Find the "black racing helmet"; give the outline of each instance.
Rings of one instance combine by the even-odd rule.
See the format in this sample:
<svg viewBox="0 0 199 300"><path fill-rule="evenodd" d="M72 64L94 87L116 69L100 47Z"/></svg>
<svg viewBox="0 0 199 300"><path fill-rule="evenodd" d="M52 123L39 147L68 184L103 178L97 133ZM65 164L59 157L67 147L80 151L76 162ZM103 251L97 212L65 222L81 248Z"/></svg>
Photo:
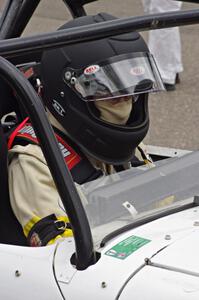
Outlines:
<svg viewBox="0 0 199 300"><path fill-rule="evenodd" d="M139 33L133 32L112 37L70 45L61 48L44 51L41 61L41 69L44 97L45 104L56 119L64 128L69 136L84 152L92 157L110 164L120 164L131 160L135 149L147 134L149 125L148 104L148 93L159 90L164 89L160 76L154 61L145 42ZM134 104L126 125L114 124L100 119L100 113L94 104L95 100L108 101L110 99L123 97L135 94L137 100ZM94 16L86 16L74 19L62 26L59 30L72 28L117 19L109 14L102 13Z"/></svg>

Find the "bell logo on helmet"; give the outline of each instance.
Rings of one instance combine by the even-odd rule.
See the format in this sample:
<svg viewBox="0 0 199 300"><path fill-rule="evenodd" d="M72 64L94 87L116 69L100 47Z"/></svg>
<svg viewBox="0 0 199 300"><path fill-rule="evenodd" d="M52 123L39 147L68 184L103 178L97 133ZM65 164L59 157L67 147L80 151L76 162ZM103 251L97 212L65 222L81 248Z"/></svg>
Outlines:
<svg viewBox="0 0 199 300"><path fill-rule="evenodd" d="M144 67L140 66L136 66L136 67L131 68L130 72L131 74L137 76L142 75L146 72L145 71Z"/></svg>
<svg viewBox="0 0 199 300"><path fill-rule="evenodd" d="M84 70L84 74L86 75L90 75L94 74L99 71L100 68L99 65L92 65L88 67Z"/></svg>
<svg viewBox="0 0 199 300"><path fill-rule="evenodd" d="M66 112L65 112L64 108L60 105L60 103L53 99L52 103L53 101L52 105L56 112L63 117L64 117Z"/></svg>

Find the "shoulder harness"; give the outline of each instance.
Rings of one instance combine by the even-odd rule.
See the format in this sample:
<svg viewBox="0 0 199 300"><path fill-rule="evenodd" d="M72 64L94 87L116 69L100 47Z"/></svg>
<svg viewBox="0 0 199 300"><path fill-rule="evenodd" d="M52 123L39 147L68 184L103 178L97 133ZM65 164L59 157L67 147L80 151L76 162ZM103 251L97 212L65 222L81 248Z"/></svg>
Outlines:
<svg viewBox="0 0 199 300"><path fill-rule="evenodd" d="M64 135L55 128L54 129L56 138L61 151L63 155L65 161L70 171L74 181L79 184L82 184L96 179L102 175L102 170L96 170L87 158L80 150L77 146L69 140L69 138ZM11 149L15 145L22 145L24 146L30 144L34 144L39 145L39 142L37 138L33 128L31 124L28 120L30 118L26 118L20 125L15 128L10 135L8 139L8 149ZM67 137L67 142L66 140Z"/></svg>

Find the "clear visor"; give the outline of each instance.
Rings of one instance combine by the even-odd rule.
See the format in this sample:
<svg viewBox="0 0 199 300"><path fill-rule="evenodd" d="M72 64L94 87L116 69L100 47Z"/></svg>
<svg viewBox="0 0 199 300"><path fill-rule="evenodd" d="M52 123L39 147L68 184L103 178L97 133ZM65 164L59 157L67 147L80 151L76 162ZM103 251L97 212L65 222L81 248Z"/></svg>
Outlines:
<svg viewBox="0 0 199 300"><path fill-rule="evenodd" d="M165 90L161 77L153 57L150 53L140 53L136 53L116 56L106 60L91 65L80 70L68 69L64 72L65 82L76 92L77 92L84 101L91 101L111 99L121 97L161 91Z"/></svg>

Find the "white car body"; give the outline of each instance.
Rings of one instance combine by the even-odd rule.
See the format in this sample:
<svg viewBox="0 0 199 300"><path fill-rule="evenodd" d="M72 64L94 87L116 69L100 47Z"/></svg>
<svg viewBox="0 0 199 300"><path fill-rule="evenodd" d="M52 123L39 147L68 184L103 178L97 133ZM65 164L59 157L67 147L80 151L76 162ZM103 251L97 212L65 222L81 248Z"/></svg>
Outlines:
<svg viewBox="0 0 199 300"><path fill-rule="evenodd" d="M197 260L199 249L199 217L198 198L195 196L195 206L163 216L120 233L107 241L104 246L96 242L96 251L101 255L96 263L83 270L78 270L71 262L71 258L75 251L75 245L73 237L61 240L56 244L44 247L36 248L6 245L0 244L0 263L1 267L0 282L0 299L51 299L119 299L123 300L138 299L142 300L193 299L199 299L199 264ZM101 223L94 235L94 239L104 233L105 225ZM179 205L187 205L192 202L194 197L182 200ZM169 209L171 199L167 197L165 207ZM111 231L112 225L111 221L106 227ZM132 218L136 219L134 207ZM165 163L158 173L161 174ZM188 170L184 165L181 170ZM127 211L130 216L133 210ZM148 178L146 173L144 177L139 178ZM128 178L121 182L126 183ZM196 152L195 159L199 156ZM153 172L152 168L148 173ZM135 171L133 176L137 176Z"/></svg>
<svg viewBox="0 0 199 300"><path fill-rule="evenodd" d="M197 263L197 259L199 248L198 236L199 226L199 208L193 208L154 221L132 230L125 233L112 240L104 248L100 249L101 257L98 262L82 272L77 270L70 264L70 257L74 253L75 248L73 239L67 239L55 245L39 248L34 248L4 245L0 245L0 263L1 267L0 284L0 299L42 299L116 299L126 300L135 299L160 299L161 294L161 300L172 299L198 299L199 295L199 263ZM106 255L107 251L120 242L131 236L136 236L151 240L150 242L131 254L125 259L120 259Z"/></svg>

